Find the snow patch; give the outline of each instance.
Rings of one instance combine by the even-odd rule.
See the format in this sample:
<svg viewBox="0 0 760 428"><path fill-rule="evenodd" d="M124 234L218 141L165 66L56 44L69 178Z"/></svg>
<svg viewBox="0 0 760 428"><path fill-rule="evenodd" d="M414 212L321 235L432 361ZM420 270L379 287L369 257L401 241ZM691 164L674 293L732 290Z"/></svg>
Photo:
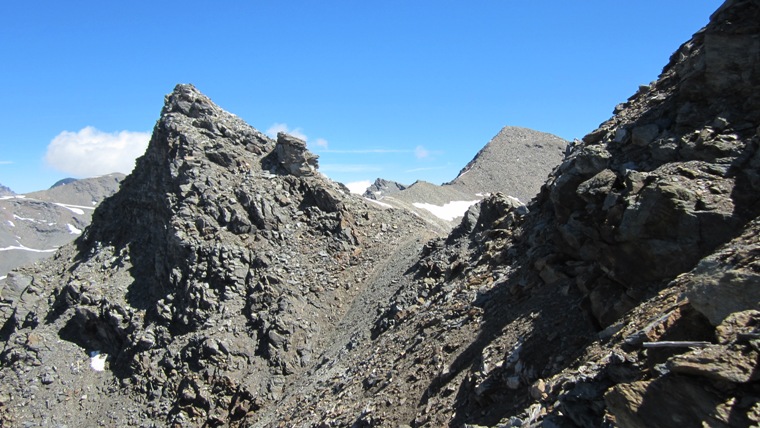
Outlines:
<svg viewBox="0 0 760 428"><path fill-rule="evenodd" d="M15 227L15 224L10 220L7 221L7 222L10 226L11 227Z"/></svg>
<svg viewBox="0 0 760 428"><path fill-rule="evenodd" d="M17 250L33 252L44 253L53 252L57 251L57 248L42 250L29 248L22 245L18 245L20 246L12 246L1 248L0 247L0 251L6 251Z"/></svg>
<svg viewBox="0 0 760 428"><path fill-rule="evenodd" d="M67 226L70 232L70 234L74 234L78 235L82 233L82 230L81 230L70 224L67 224Z"/></svg>
<svg viewBox="0 0 760 428"><path fill-rule="evenodd" d="M55 203L53 204L67 209L78 215L84 215L84 209L90 210L94 210L94 208L85 206L73 205L59 203Z"/></svg>
<svg viewBox="0 0 760 428"><path fill-rule="evenodd" d="M93 370L101 372L105 370L105 365L107 358L107 354L103 354L98 351L92 351L90 354L90 365Z"/></svg>
<svg viewBox="0 0 760 428"><path fill-rule="evenodd" d="M7 278L7 276L0 276L0 281L1 281Z"/></svg>
<svg viewBox="0 0 760 428"><path fill-rule="evenodd" d="M35 223L39 222L36 219L30 218L21 217L15 214L13 216L14 219L22 221L29 221Z"/></svg>
<svg viewBox="0 0 760 428"><path fill-rule="evenodd" d="M447 221L451 221L458 217L461 217L466 212L468 208L480 201L478 200L474 200L472 201L452 201L442 206L425 203L412 203L415 207L424 209L430 212L437 217Z"/></svg>
<svg viewBox="0 0 760 428"><path fill-rule="evenodd" d="M376 204L385 208L393 208L393 206L389 204L385 203L375 200L367 198L363 198L367 201Z"/></svg>

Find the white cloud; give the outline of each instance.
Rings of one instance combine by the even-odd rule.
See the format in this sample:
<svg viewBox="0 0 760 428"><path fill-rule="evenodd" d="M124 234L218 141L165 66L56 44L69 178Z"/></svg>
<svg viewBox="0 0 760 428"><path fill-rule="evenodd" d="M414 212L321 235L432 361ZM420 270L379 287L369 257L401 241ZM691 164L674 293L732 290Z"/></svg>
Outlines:
<svg viewBox="0 0 760 428"><path fill-rule="evenodd" d="M372 183L370 180L364 180L358 181L353 182L345 183L345 186L349 188L350 192L356 194L363 194L365 191Z"/></svg>
<svg viewBox="0 0 760 428"><path fill-rule="evenodd" d="M418 159L422 159L427 158L430 154L430 152L422 146L418 145L415 149L414 151L415 155Z"/></svg>
<svg viewBox="0 0 760 428"><path fill-rule="evenodd" d="M302 131L301 128L290 129L286 123L275 123L265 131L265 134L272 138L276 138L278 132L282 132L307 142L308 138Z"/></svg>
<svg viewBox="0 0 760 428"><path fill-rule="evenodd" d="M8 165L13 164L13 161L0 161L0 165Z"/></svg>
<svg viewBox="0 0 760 428"><path fill-rule="evenodd" d="M72 175L76 177L91 177L116 172L128 174L133 170L136 158L144 154L150 139L150 133L125 131L110 133L101 131L89 125L77 132L63 131L54 138L47 147L47 152L44 159L48 165L58 170Z"/></svg>
<svg viewBox="0 0 760 428"><path fill-rule="evenodd" d="M314 144L315 147L318 147L323 149L327 149L328 147L328 141L322 138L317 138Z"/></svg>

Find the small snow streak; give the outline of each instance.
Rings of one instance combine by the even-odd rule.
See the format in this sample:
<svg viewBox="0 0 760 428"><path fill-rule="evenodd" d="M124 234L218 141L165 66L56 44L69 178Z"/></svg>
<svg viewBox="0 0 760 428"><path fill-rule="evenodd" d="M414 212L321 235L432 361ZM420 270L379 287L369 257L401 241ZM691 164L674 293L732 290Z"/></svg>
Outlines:
<svg viewBox="0 0 760 428"><path fill-rule="evenodd" d="M7 251L16 250L32 252L44 253L53 252L57 251L57 248L42 250L30 248L29 248L22 245L18 246L12 246L1 248L0 247L0 251Z"/></svg>
<svg viewBox="0 0 760 428"><path fill-rule="evenodd" d="M105 365L107 358L107 354L102 354L98 351L92 351L91 354L91 359L90 364L92 369L96 371L100 371L101 372L105 370Z"/></svg>
<svg viewBox="0 0 760 428"><path fill-rule="evenodd" d="M437 217L447 221L451 221L458 217L461 217L467 210L471 206L480 201L478 199L473 201L452 201L442 206L439 206L427 203L412 203L415 207L424 209L430 212Z"/></svg>
<svg viewBox="0 0 760 428"><path fill-rule="evenodd" d="M84 211L82 210L94 210L94 207L83 206L58 203L53 204L67 209L78 215L84 215Z"/></svg>
<svg viewBox="0 0 760 428"><path fill-rule="evenodd" d="M376 204L385 208L394 208L389 204L385 203L375 200L367 198L364 198L364 200L372 203Z"/></svg>

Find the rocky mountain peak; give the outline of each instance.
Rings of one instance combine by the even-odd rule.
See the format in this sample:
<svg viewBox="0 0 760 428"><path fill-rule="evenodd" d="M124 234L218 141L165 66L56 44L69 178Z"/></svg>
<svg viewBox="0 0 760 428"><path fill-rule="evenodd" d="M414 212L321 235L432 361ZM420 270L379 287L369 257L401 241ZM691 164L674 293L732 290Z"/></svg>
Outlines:
<svg viewBox="0 0 760 428"><path fill-rule="evenodd" d="M484 146L450 183L445 183L460 191L475 194L495 193L500 192L511 195L526 204L532 199L545 181L547 174L562 161L568 142L554 135L525 128L510 126L506 126Z"/></svg>
<svg viewBox="0 0 760 428"><path fill-rule="evenodd" d="M15 195L15 193L9 188L0 184L0 196L6 196Z"/></svg>
<svg viewBox="0 0 760 428"><path fill-rule="evenodd" d="M407 188L408 186L399 183L391 180L386 180L378 177L365 191L363 194L364 197L375 200L379 199L385 196L394 194Z"/></svg>
<svg viewBox="0 0 760 428"><path fill-rule="evenodd" d="M5 304L0 309L3 337L10 344L0 356L6 368L62 359L78 360L90 352L107 355L109 372L131 384L129 394L145 398L158 378L167 392L144 417L175 421L180 424L212 417L227 421L241 420L250 412L279 398L289 378L314 366L328 346L351 339L335 331L335 322L347 316L366 316L365 309L355 309L351 303L360 293L370 293L362 299L383 301L372 293L389 293L396 284L386 277L369 276L375 263L397 261L402 271L407 258L428 235L420 220L404 212L383 209L348 194L344 187L316 173L316 160L301 141L280 133L277 143L216 105L191 85L178 85L167 98L145 154L138 159L133 173L123 180L120 191L97 207L91 224L73 246L63 247L52 261L9 273L2 294ZM15 352L15 345L23 346L29 328L50 340L60 336L63 346L40 353ZM49 375L67 384L92 381L73 372ZM199 391L220 389L225 393L213 397ZM22 385L27 375L15 371L17 385ZM399 255L388 258L389 249L403 247Z"/></svg>

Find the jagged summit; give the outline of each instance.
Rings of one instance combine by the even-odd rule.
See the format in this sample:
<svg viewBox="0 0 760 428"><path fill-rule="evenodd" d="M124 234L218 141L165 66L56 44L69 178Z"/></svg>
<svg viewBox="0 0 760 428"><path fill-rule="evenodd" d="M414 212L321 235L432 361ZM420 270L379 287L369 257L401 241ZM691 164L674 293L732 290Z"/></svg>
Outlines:
<svg viewBox="0 0 760 428"><path fill-rule="evenodd" d="M380 178L378 178L364 191L363 196L367 198L376 200L380 199L384 196L391 195L407 188L408 186L399 183L391 180L387 180Z"/></svg>
<svg viewBox="0 0 760 428"><path fill-rule="evenodd" d="M15 195L15 192L14 192L9 188L0 184L0 196L6 196Z"/></svg>
<svg viewBox="0 0 760 428"><path fill-rule="evenodd" d="M50 363L60 367L77 366L93 352L106 356L108 373L129 385L120 396L139 412L139 420L184 424L213 420L233 422L279 398L286 383L320 362L319 355L352 339L336 323L344 318L367 316L366 308L355 308L351 303L357 298L379 302L398 285L386 276L375 276L376 264L399 263L391 269L400 271L430 234L419 219L404 212L379 208L347 193L343 187L316 173L316 158L307 151L303 142L281 133L275 142L219 107L191 85L178 85L167 98L147 149L118 192L97 207L91 224L73 246L64 246L51 261L9 273L2 290L0 321L7 346L1 355L6 390L23 390L26 384L44 378L45 384L98 390L105 394L110 382L87 367L86 371L48 373ZM8 421L49 418L21 397ZM23 352L29 330L49 343L63 339L60 345L31 353ZM92 425L113 408L124 408L123 402L109 400L105 403L92 402ZM36 365L42 371L24 372L27 364ZM129 424L127 414L116 425ZM52 418L67 419L63 410Z"/></svg>

